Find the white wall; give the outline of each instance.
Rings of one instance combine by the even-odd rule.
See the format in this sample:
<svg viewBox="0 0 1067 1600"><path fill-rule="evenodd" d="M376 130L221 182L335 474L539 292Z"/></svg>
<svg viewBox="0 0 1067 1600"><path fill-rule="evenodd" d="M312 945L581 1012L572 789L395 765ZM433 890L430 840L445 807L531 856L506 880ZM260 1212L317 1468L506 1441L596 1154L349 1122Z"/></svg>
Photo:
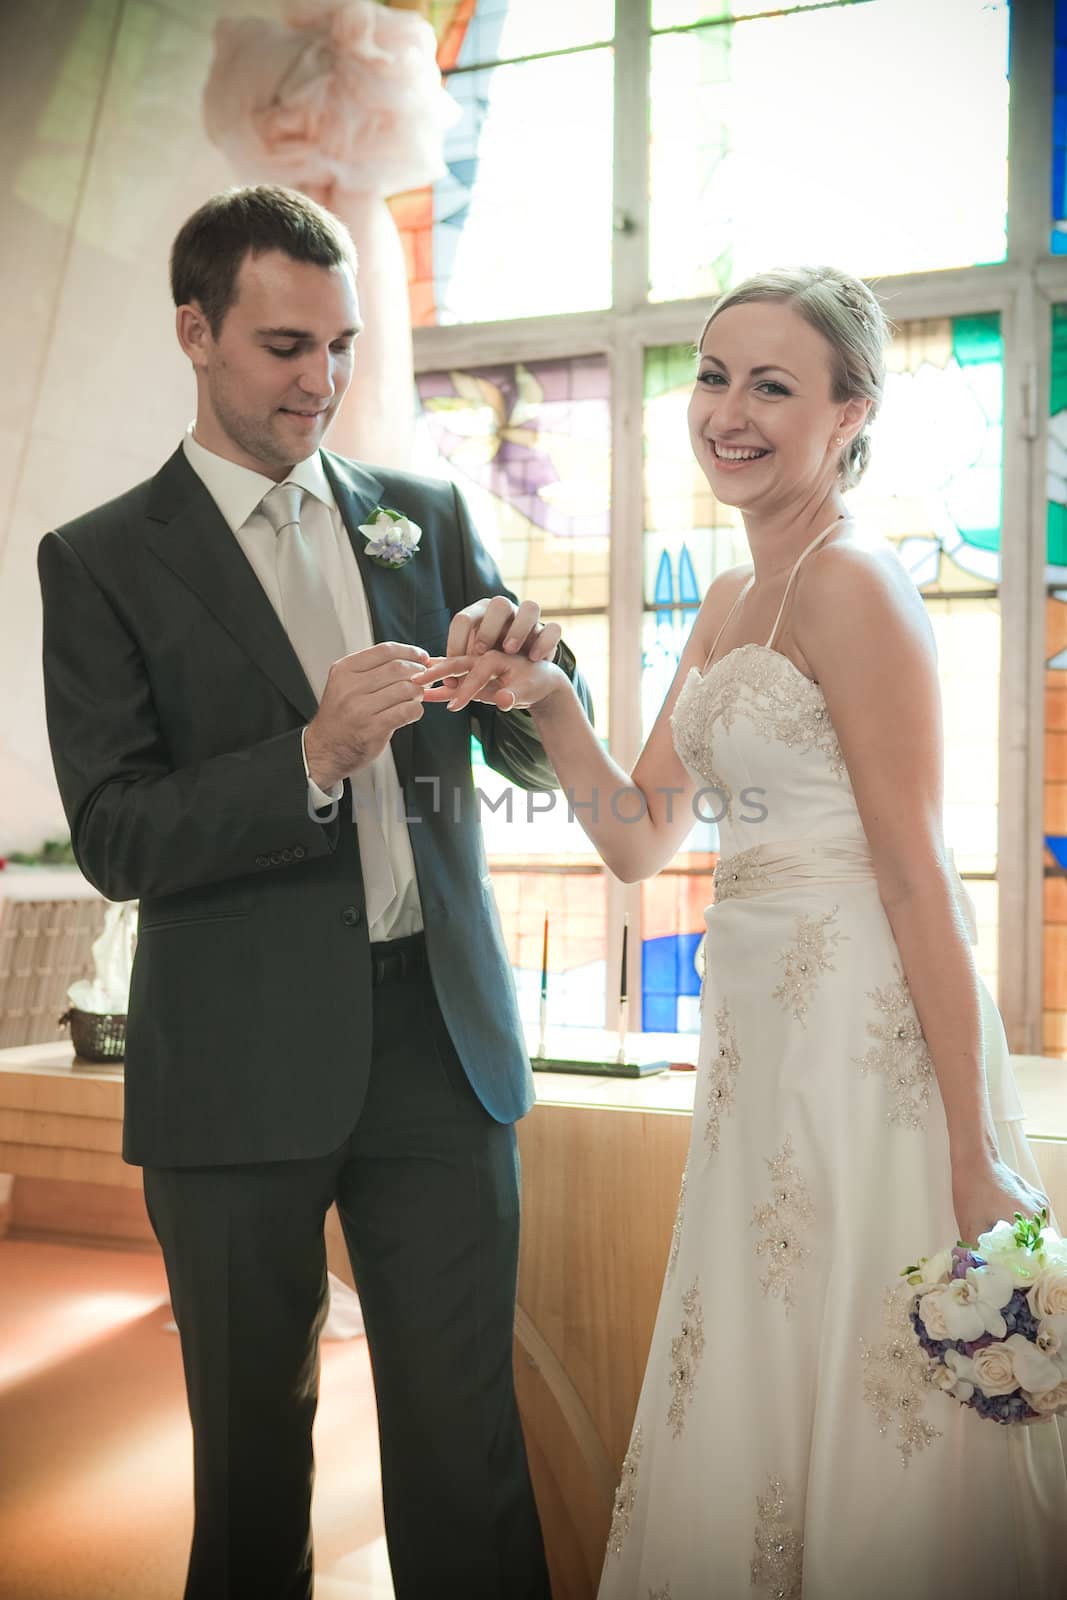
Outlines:
<svg viewBox="0 0 1067 1600"><path fill-rule="evenodd" d="M201 130L200 95L212 59L214 22L221 14L276 14L273 0L7 0L0 6L0 375L0 851L37 846L45 837L67 832L47 752L40 670L40 605L35 563L36 546L44 532L151 475L172 451L193 412L193 381L175 343L167 276L168 249L179 225L210 194L235 180Z"/></svg>

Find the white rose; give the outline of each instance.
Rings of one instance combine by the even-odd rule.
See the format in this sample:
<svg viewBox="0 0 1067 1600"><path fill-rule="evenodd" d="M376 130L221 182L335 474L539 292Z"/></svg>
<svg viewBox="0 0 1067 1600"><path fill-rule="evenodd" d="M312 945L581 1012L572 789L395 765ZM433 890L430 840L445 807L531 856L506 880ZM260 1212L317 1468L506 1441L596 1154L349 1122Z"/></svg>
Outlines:
<svg viewBox="0 0 1067 1600"><path fill-rule="evenodd" d="M1035 1411L1043 1415L1049 1415L1067 1410L1067 1379L1054 1389L1038 1392L1023 1391L1023 1396Z"/></svg>
<svg viewBox="0 0 1067 1600"><path fill-rule="evenodd" d="M945 1318L944 1305L946 1286L938 1286L921 1297L917 1308L919 1317L923 1324L929 1337L934 1340L945 1339L949 1337Z"/></svg>
<svg viewBox="0 0 1067 1600"><path fill-rule="evenodd" d="M1004 1348L1010 1352L1013 1367L1019 1383L1026 1391L1043 1392L1055 1388L1065 1377L1057 1363L1051 1359L1038 1346L1023 1335L1014 1333L1004 1343Z"/></svg>
<svg viewBox="0 0 1067 1600"><path fill-rule="evenodd" d="M977 1350L972 1358L975 1384L989 1397L1012 1393L1019 1385L1013 1362L1013 1352L1003 1344L995 1343Z"/></svg>
<svg viewBox="0 0 1067 1600"><path fill-rule="evenodd" d="M1049 1267L1040 1273L1029 1290L1028 1297L1031 1309L1037 1318L1067 1317L1067 1268L1058 1265Z"/></svg>

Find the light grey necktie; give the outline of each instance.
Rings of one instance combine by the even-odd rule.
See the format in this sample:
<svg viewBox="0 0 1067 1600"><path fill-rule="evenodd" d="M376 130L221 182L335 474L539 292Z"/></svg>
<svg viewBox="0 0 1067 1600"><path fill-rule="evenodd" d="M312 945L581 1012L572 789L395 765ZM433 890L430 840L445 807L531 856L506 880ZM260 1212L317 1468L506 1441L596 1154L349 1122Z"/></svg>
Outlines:
<svg viewBox="0 0 1067 1600"><path fill-rule="evenodd" d="M272 488L259 505L276 533L277 570L284 627L317 699L321 701L331 665L347 653L340 621L330 590L300 522L304 490L298 485L287 481ZM350 776L357 803L357 820L368 923L375 924L395 897L396 887L378 808L378 799L372 764L361 768Z"/></svg>

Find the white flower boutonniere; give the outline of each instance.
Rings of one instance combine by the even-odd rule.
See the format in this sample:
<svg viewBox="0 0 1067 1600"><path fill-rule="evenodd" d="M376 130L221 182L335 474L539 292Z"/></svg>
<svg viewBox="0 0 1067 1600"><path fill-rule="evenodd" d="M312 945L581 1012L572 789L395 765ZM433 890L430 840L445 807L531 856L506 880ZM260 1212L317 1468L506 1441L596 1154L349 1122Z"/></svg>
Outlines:
<svg viewBox="0 0 1067 1600"><path fill-rule="evenodd" d="M421 537L421 528L399 512L378 506L374 511L370 523L359 525L359 530L367 540L366 555L382 567L397 568L406 564L416 553Z"/></svg>

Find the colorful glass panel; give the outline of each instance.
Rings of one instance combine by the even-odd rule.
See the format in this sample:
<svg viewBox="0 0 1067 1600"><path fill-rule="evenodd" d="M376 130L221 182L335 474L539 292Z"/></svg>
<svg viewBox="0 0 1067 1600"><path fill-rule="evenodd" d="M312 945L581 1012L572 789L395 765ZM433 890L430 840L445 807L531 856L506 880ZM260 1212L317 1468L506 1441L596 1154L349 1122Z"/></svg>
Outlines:
<svg viewBox="0 0 1067 1600"><path fill-rule="evenodd" d="M413 324L478 322L601 308L610 304L613 140L613 60L610 48L582 48L588 41L612 38L611 5L605 0L582 6L526 0L470 0L431 7L444 83L463 113L444 141L445 175L431 187L395 198L392 205L406 255ZM533 52L572 50L576 52L518 59Z"/></svg>
<svg viewBox="0 0 1067 1600"><path fill-rule="evenodd" d="M828 6L763 16L711 21L708 26L653 37L651 57L651 161L650 284L654 300L712 295L747 274L783 260L827 260L865 276L904 273L1003 260L1006 248L1008 105L1008 5L974 0L869 0L867 4ZM864 126L883 131L849 156L842 153L842 93L862 96ZM908 103L928 108L922 117L909 117L900 94L905 83Z"/></svg>
<svg viewBox="0 0 1067 1600"><path fill-rule="evenodd" d="M1045 703L1043 857L1045 884L1044 909L1044 991L1043 1052L1067 1056L1067 305L1052 307L1047 479L1048 486L1045 637Z"/></svg>
<svg viewBox="0 0 1067 1600"><path fill-rule="evenodd" d="M704 910L713 898L711 877L716 856L691 850L686 856L684 866L674 865L641 885L642 980L642 1027L644 1031L698 1032L700 1024L699 1002L700 980L696 962L698 949L704 932Z"/></svg>
<svg viewBox="0 0 1067 1600"><path fill-rule="evenodd" d="M996 315L901 323L889 354L886 390L868 473L849 497L859 536L875 546L886 540L894 546L925 599L937 642L945 722L945 834L978 908L980 931L977 964L992 988L997 968L996 909L999 678L1000 664L999 572L1003 386L1003 349ZM743 529L734 509L718 505L691 454L685 414L695 370L694 347L683 345L647 351L645 366L645 611L643 643L642 713L647 737L675 672L698 605L715 574L748 559ZM673 948L659 943L647 1002L649 1016L663 1017L671 1004L665 986L671 969L687 976L688 946L703 928L702 907L708 886L704 861L714 861L718 833L712 823L698 823L669 871L704 882L695 899L670 902L680 917L672 924L661 900L650 901L646 939L675 939Z"/></svg>
<svg viewBox="0 0 1067 1600"><path fill-rule="evenodd" d="M609 379L606 358L598 356L418 375L417 469L451 477L467 497L481 535L499 563L506 583L521 595L537 599L548 615L603 610L608 602L610 459Z"/></svg>
<svg viewBox="0 0 1067 1600"><path fill-rule="evenodd" d="M1067 0L1056 0L1051 195L1051 209L1052 225L1050 249L1054 255L1067 254Z"/></svg>
<svg viewBox="0 0 1067 1600"><path fill-rule="evenodd" d="M608 597L610 459L610 385L606 358L594 357L426 373L417 376L416 470L453 481L467 500L475 527L499 565L505 582L520 598L537 599L546 617L560 621L592 692L598 736L608 737L609 652ZM526 1020L537 1021L544 909L550 912L550 1024L602 1026L606 929L604 869L561 793L527 794L488 767L476 738L471 749L479 811L505 936L512 956Z"/></svg>

